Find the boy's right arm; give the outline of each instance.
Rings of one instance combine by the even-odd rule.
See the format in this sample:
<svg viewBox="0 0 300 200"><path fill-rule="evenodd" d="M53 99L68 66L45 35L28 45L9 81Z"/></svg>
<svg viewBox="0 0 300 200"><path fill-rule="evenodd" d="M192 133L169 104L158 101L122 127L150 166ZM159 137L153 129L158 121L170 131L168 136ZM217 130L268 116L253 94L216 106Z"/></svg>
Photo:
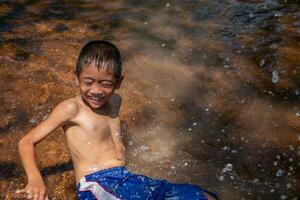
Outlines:
<svg viewBox="0 0 300 200"><path fill-rule="evenodd" d="M27 198L29 199L33 198L35 200L41 200L48 199L46 193L46 189L43 180L36 163L35 158L34 149L34 145L38 143L43 139L49 134L62 125L63 123L68 121L75 117L78 111L77 103L70 99L59 104L52 112L46 120L40 123L37 127L32 130L19 141L18 146L20 155L28 180L27 186L23 189L15 191L18 193L27 193Z"/></svg>

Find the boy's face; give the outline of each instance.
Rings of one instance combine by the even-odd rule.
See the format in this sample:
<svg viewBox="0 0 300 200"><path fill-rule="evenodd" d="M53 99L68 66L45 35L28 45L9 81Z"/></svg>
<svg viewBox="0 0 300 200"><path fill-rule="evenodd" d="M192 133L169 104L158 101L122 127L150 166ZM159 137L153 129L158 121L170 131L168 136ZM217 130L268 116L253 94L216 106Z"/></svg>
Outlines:
<svg viewBox="0 0 300 200"><path fill-rule="evenodd" d="M98 109L102 107L109 99L110 97L114 92L114 90L120 87L123 77L117 80L113 72L109 72L108 70L100 68L99 69L96 67L92 65L87 65L89 66L83 66L80 74L78 78L79 88L80 86L80 92L83 99L92 109Z"/></svg>

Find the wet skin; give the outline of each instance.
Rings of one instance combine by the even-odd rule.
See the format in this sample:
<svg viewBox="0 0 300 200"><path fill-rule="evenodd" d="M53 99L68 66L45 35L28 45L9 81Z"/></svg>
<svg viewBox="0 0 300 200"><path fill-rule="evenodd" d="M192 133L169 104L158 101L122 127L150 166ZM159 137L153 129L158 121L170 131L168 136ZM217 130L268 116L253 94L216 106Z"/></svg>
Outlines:
<svg viewBox="0 0 300 200"><path fill-rule="evenodd" d="M103 69L98 69L93 66L85 66L77 79L80 90L80 95L60 103L53 111L48 118L22 138L19 143L19 151L28 179L28 183L25 188L17 191L17 193L27 193L27 199L31 198L40 200L47 199L45 184L37 167L34 156L34 146L57 128L62 126L66 134L67 142L74 166L76 177L76 183L84 175L103 169L112 167L125 165L125 158L124 156L125 148L122 142L119 114L119 110L121 103L121 97L114 93L114 90L120 87L123 77L117 80L112 72L110 73Z"/></svg>

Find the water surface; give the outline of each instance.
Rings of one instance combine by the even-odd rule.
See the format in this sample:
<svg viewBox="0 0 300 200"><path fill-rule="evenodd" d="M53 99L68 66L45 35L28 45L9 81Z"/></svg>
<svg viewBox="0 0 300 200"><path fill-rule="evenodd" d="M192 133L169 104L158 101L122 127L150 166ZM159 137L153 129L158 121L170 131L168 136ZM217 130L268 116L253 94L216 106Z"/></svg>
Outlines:
<svg viewBox="0 0 300 200"><path fill-rule="evenodd" d="M27 182L17 151L17 141L33 127L46 118L49 113L60 101L71 97L78 93L74 80L73 73L77 55L82 45L91 40L102 39L111 41L119 47L123 55L125 79L121 89L117 91L123 98L121 117L123 122L124 142L127 149L126 158L130 170L157 178L164 178L174 182L187 182L200 185L205 188L218 193L221 198L226 200L267 199L299 199L300 114L299 97L300 93L299 80L300 61L299 40L299 18L300 14L298 1L265 0L242 1L232 0L215 0L151 1L126 0L106 2L92 1L1 1L0 8L0 76L0 101L1 105L0 126L0 199L19 199L14 193L15 189L23 187ZM36 156L50 195L56 199L75 199L75 179L63 132L59 129L37 145Z"/></svg>

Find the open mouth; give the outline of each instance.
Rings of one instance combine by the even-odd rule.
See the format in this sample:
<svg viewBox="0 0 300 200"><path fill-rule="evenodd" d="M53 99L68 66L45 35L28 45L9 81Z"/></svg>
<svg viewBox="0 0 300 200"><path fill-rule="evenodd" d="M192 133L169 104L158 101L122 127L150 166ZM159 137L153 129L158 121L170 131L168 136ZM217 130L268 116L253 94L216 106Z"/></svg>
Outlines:
<svg viewBox="0 0 300 200"><path fill-rule="evenodd" d="M98 104L102 102L104 98L104 97L98 95L96 96L87 96L89 100L90 100L94 103Z"/></svg>

